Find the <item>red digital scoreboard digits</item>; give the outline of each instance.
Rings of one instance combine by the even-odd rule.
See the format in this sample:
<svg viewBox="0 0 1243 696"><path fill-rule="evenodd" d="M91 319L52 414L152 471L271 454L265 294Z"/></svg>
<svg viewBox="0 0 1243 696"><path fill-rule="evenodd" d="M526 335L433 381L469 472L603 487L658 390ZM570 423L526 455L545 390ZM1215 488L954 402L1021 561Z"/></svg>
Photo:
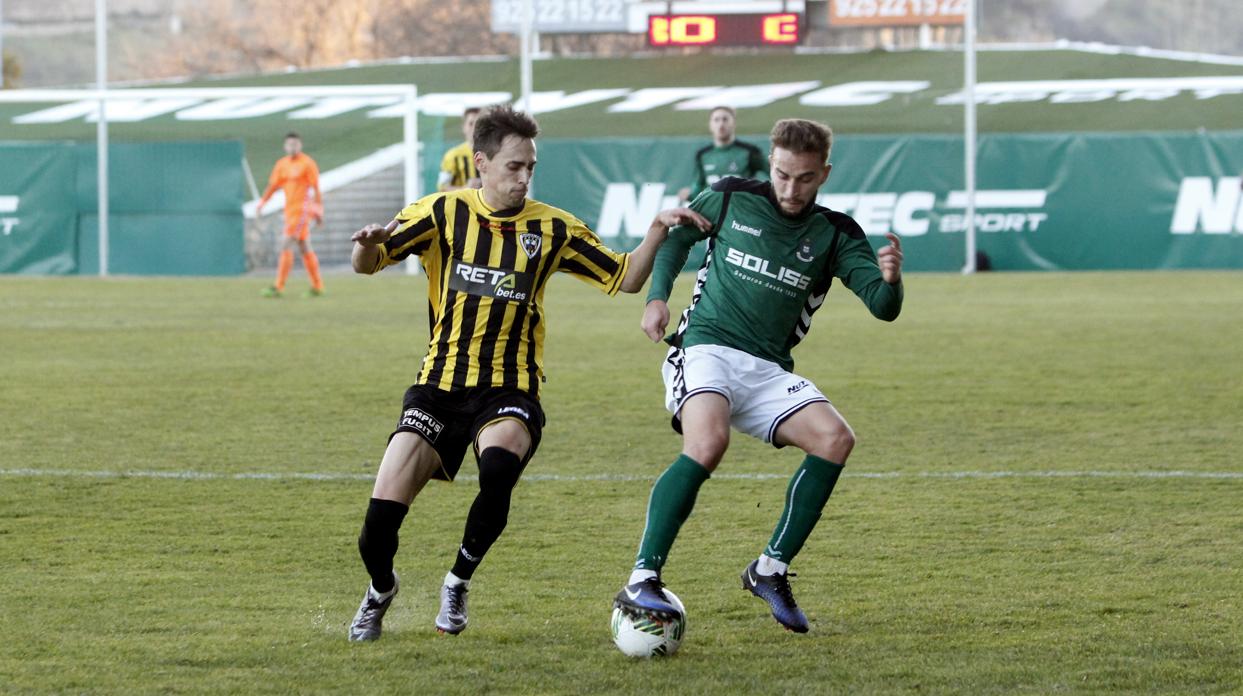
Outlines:
<svg viewBox="0 0 1243 696"><path fill-rule="evenodd" d="M751 13L741 14L651 15L648 19L648 45L652 47L720 46L793 46L801 42L801 16L796 13L774 13L768 14Z"/></svg>

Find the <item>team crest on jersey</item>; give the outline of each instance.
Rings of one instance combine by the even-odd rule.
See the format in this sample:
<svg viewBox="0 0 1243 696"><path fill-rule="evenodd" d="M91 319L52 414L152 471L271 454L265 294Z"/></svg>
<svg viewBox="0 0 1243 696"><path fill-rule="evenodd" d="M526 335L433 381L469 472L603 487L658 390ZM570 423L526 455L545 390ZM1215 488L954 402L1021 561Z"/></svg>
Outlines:
<svg viewBox="0 0 1243 696"><path fill-rule="evenodd" d="M805 239L801 242L799 250L796 253L796 257L799 261L806 262L810 262L814 260L814 256L812 248L812 243L810 239Z"/></svg>
<svg viewBox="0 0 1243 696"><path fill-rule="evenodd" d="M524 251L529 258L533 259L539 252L542 242L542 235L531 233L525 233L520 236L520 241Z"/></svg>

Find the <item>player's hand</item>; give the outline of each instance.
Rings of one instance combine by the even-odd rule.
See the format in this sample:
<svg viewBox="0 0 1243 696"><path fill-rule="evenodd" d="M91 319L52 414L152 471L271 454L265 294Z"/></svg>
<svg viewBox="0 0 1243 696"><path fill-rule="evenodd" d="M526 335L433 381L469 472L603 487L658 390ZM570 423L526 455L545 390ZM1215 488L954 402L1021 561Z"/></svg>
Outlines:
<svg viewBox="0 0 1243 696"><path fill-rule="evenodd" d="M662 211L656 216L656 222L668 228L680 225L693 225L706 232L711 229L712 223L699 213L689 208L674 208Z"/></svg>
<svg viewBox="0 0 1243 696"><path fill-rule="evenodd" d="M669 310L666 302L661 300L652 300L647 305L641 321L641 327L645 334L654 342L661 341L669 321Z"/></svg>
<svg viewBox="0 0 1243 696"><path fill-rule="evenodd" d="M891 243L877 251L878 264L886 283L895 284L901 280L901 268L903 261L903 255L900 238L895 234L889 232L885 236Z"/></svg>
<svg viewBox="0 0 1243 696"><path fill-rule="evenodd" d="M391 235L398 226L397 220L393 220L385 226L381 226L377 224L371 224L366 226L353 234L350 240L364 247L374 247L388 240Z"/></svg>

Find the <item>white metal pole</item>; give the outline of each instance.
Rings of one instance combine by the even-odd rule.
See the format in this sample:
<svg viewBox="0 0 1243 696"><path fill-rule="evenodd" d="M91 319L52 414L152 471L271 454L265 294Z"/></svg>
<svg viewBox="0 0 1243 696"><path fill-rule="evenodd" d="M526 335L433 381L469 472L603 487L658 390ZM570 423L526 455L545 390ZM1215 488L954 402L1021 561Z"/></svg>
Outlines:
<svg viewBox="0 0 1243 696"><path fill-rule="evenodd" d="M105 278L108 274L109 257L108 162L108 127L107 123L105 91L107 87L106 0L95 0L96 21L95 26L96 52L96 84L99 91L97 129L97 164L99 275Z"/></svg>
<svg viewBox="0 0 1243 696"><path fill-rule="evenodd" d="M518 109L529 112L533 78L532 73L532 42L534 18L534 0L523 0L523 14L520 38L520 72L521 94Z"/></svg>
<svg viewBox="0 0 1243 696"><path fill-rule="evenodd" d="M964 51L965 131L964 138L966 213L966 256L963 274L971 274L976 272L976 226L975 222L977 121L975 93L976 81L976 54L975 39L976 17L976 0L967 0L964 27Z"/></svg>
<svg viewBox="0 0 1243 696"><path fill-rule="evenodd" d="M403 99L404 108L403 119L403 157L405 169L404 184L404 195L406 204L415 202L419 196L418 149L419 145L417 127L417 87L412 86Z"/></svg>

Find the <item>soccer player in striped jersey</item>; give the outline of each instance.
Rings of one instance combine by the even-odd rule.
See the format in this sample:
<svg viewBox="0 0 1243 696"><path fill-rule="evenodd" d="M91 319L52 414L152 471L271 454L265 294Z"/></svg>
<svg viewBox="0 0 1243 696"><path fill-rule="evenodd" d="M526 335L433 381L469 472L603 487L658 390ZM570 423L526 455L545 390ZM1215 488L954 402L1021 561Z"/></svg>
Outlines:
<svg viewBox="0 0 1243 696"><path fill-rule="evenodd" d="M414 498L430 479L453 480L469 447L473 450L479 465L479 493L470 509L457 557L441 588L441 607L434 626L443 633L457 634L467 626L467 594L473 573L506 526L512 489L540 443L544 417L539 401L545 321L542 298L551 274L565 272L609 294L639 292L648 278L655 253L671 226L682 224L705 229L711 224L702 215L685 208L663 211L654 219L643 242L629 254L610 250L575 216L526 197L536 163L537 123L527 115L504 105L482 113L475 127L473 155L483 187L432 194L403 209L387 226L370 225L354 234L353 268L367 275L413 256L419 257L428 279L430 342L415 382L405 394L403 410L382 459L359 540L360 555L372 580L347 634L352 641L373 640L381 635L382 618L399 587L392 567L401 524Z"/></svg>
<svg viewBox="0 0 1243 696"><path fill-rule="evenodd" d="M443 157L438 178L438 190L442 192L464 188L478 188L480 184L479 175L473 159L473 151L472 143L475 124L481 109L477 107L470 107L464 111L462 119L462 130L465 141L448 150Z"/></svg>
<svg viewBox="0 0 1243 696"><path fill-rule="evenodd" d="M679 529L691 512L700 487L720 463L728 445L731 427L778 447L795 446L806 455L788 484L784 509L763 552L742 571L742 586L767 602L776 620L793 632L807 632L809 624L790 591L788 567L814 528L854 445L856 436L840 413L811 381L794 373L791 351L805 336L835 277L859 297L875 317L892 322L899 314L903 299L901 242L889 233L890 244L875 254L860 226L850 217L815 204L816 193L829 176L832 134L827 125L791 118L777 122L771 133L770 182L724 177L689 206L715 222L710 232L682 226L671 230L657 257L641 327L654 342L661 339L670 317L666 301L692 244L706 238L709 247L688 307L669 342L671 346L662 370L674 428L683 435L683 452L657 480L651 491L644 531L632 575L614 601L622 608L668 615L677 611L664 597L660 575Z"/></svg>

